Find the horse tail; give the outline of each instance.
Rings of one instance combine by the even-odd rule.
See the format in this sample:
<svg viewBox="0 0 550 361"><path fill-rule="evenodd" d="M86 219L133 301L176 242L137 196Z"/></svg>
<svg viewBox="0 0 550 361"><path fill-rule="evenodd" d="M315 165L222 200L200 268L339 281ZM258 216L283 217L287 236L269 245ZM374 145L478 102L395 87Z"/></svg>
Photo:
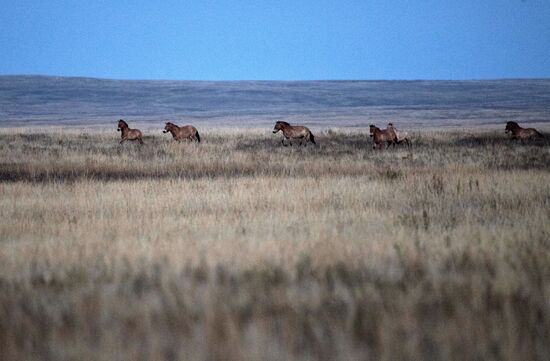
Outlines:
<svg viewBox="0 0 550 361"><path fill-rule="evenodd" d="M195 135L198 143L202 142L201 141L201 139L198 131L196 129L195 131Z"/></svg>
<svg viewBox="0 0 550 361"><path fill-rule="evenodd" d="M314 144L318 144L315 142L315 138L312 132L310 130L309 133L309 137L310 141Z"/></svg>

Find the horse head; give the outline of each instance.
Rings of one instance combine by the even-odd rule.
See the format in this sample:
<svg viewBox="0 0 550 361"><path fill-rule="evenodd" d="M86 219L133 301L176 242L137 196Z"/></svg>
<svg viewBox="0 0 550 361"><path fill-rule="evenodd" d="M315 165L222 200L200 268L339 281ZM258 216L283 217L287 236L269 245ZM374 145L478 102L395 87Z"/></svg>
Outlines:
<svg viewBox="0 0 550 361"><path fill-rule="evenodd" d="M512 132L516 129L520 128L519 127L518 123L513 121L510 121L506 123L505 132L506 133L513 131Z"/></svg>
<svg viewBox="0 0 550 361"><path fill-rule="evenodd" d="M127 123L123 120L121 118L118 122L117 132L118 131L122 131L124 129L129 127Z"/></svg>
<svg viewBox="0 0 550 361"><path fill-rule="evenodd" d="M176 125L170 122L166 122L165 125L163 132L164 133L166 133L174 129L175 126Z"/></svg>
<svg viewBox="0 0 550 361"><path fill-rule="evenodd" d="M273 132L274 133L276 133L281 130L281 131L286 127L290 126L290 124L286 122L282 121L277 121L274 127Z"/></svg>

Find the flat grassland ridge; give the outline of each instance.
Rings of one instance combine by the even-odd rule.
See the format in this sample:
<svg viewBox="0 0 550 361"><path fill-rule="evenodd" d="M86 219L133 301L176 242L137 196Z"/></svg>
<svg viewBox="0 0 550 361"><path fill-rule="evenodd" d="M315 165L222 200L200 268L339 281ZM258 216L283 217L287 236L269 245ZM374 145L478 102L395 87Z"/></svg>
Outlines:
<svg viewBox="0 0 550 361"><path fill-rule="evenodd" d="M5 360L138 360L372 360L425 359L544 360L550 353L550 146L548 138L525 144L510 141L501 130L478 132L429 131L412 134L413 147L374 151L366 131L334 129L315 134L320 146L281 147L280 138L265 131L201 129L203 144L175 143L160 135L146 137L144 147L129 143L119 147L116 133L38 132L32 129L0 130L0 351Z"/></svg>
<svg viewBox="0 0 550 361"><path fill-rule="evenodd" d="M280 119L315 127L365 127L372 123L384 125L391 121L402 127L494 125L509 121L534 124L550 121L550 79L473 80L469 81L212 81L139 81L37 76L0 76L0 127L21 126L74 126L99 127L110 126L120 118L128 120L130 125L142 128L155 127L167 120L177 123L193 123L199 128L224 126L247 127L267 126Z"/></svg>

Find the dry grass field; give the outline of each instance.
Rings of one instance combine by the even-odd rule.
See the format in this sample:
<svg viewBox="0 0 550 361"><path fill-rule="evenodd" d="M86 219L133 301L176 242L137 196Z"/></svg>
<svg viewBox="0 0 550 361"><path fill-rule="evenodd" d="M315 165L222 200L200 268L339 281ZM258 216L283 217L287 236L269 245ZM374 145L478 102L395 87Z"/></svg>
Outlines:
<svg viewBox="0 0 550 361"><path fill-rule="evenodd" d="M280 135L272 135L269 130L201 129L202 144L174 143L161 134L146 137L144 147L129 143L119 147L116 132L39 131L35 129L0 129L0 360L549 360L550 350L550 138L525 145L508 140L502 129L491 131L413 131L413 146L373 152L367 131L334 129L315 134L319 147L280 147Z"/></svg>

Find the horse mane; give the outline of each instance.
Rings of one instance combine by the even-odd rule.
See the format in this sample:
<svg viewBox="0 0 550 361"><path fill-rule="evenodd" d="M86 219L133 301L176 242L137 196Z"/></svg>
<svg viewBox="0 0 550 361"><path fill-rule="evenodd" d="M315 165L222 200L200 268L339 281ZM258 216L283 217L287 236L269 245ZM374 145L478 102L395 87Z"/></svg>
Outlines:
<svg viewBox="0 0 550 361"><path fill-rule="evenodd" d="M130 127L128 125L123 119L119 119L119 123L122 122L125 127Z"/></svg>
<svg viewBox="0 0 550 361"><path fill-rule="evenodd" d="M287 122L283 121L278 121L275 123L280 124L287 127L291 125Z"/></svg>
<svg viewBox="0 0 550 361"><path fill-rule="evenodd" d="M507 124L508 125L513 127L520 128L519 124L517 122L513 121L508 121Z"/></svg>

